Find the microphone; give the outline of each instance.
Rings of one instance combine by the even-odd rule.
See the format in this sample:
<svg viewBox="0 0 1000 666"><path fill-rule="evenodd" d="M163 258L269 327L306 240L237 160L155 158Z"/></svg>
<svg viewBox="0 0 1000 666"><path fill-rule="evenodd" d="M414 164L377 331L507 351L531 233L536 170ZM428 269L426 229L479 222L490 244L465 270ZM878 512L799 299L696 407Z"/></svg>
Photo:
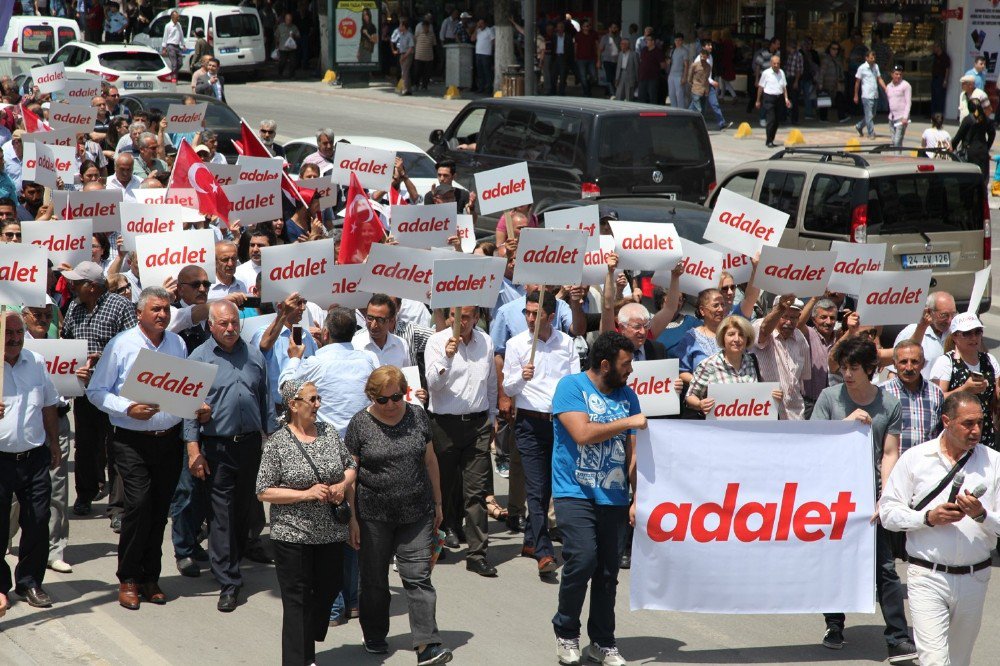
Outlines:
<svg viewBox="0 0 1000 666"><path fill-rule="evenodd" d="M955 474L951 486L951 490L948 499L948 503L953 503L955 502L959 491L965 479L965 473L960 471Z"/></svg>
<svg viewBox="0 0 1000 666"><path fill-rule="evenodd" d="M987 491L987 487L985 483L981 483L971 492L972 496L976 497L977 499L982 497Z"/></svg>

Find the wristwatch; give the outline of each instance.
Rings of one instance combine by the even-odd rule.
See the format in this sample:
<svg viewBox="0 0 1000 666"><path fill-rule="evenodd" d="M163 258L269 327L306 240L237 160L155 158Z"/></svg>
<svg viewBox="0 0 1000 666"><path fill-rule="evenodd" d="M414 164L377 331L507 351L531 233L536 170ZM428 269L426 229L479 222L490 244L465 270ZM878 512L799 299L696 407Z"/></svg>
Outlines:
<svg viewBox="0 0 1000 666"><path fill-rule="evenodd" d="M925 525L933 527L932 522L931 524L929 516L930 514L930 510L927 510L924 515L924 523Z"/></svg>
<svg viewBox="0 0 1000 666"><path fill-rule="evenodd" d="M971 519L978 523L983 523L987 515L987 511L984 509L983 513L980 515Z"/></svg>

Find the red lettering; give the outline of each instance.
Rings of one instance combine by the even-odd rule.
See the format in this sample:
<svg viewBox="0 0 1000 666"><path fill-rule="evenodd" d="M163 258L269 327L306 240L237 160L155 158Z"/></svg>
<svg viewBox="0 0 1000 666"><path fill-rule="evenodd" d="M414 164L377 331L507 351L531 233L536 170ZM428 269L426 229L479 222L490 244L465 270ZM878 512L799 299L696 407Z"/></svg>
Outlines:
<svg viewBox="0 0 1000 666"><path fill-rule="evenodd" d="M746 233L751 236L767 241L771 240L775 230L774 226L769 226L762 224L759 218L752 221L746 217L746 213L740 213L737 215L727 211L722 211L719 218L721 222L733 228Z"/></svg>
<svg viewBox="0 0 1000 666"><path fill-rule="evenodd" d="M882 270L882 263L878 263L872 260L867 260L867 262L862 262L859 258L851 262L841 261L836 262L833 269L835 273L850 275L861 275L867 271L877 271Z"/></svg>
<svg viewBox="0 0 1000 666"><path fill-rule="evenodd" d="M519 193L525 190L526 183L526 179L523 178L518 181L511 179L505 184L500 182L495 187L484 190L479 196L484 200L488 200L503 196Z"/></svg>
<svg viewBox="0 0 1000 666"><path fill-rule="evenodd" d="M548 244L537 250L528 250L523 253L519 260L525 263L554 264L576 264L579 253L578 249L569 250L562 246L552 248Z"/></svg>
<svg viewBox="0 0 1000 666"><path fill-rule="evenodd" d="M0 281L23 282L37 282L39 267L36 265L26 266L15 260L12 265L0 265Z"/></svg>
<svg viewBox="0 0 1000 666"><path fill-rule="evenodd" d="M67 360L57 355L52 360L46 360L46 364L48 373L54 375L74 375L78 368L78 360L74 358Z"/></svg>
<svg viewBox="0 0 1000 666"><path fill-rule="evenodd" d="M363 173L369 173L377 175L386 175L389 164L385 163L381 163L374 160L363 161L360 157L352 161L347 159L341 160L339 165L341 169Z"/></svg>
<svg viewBox="0 0 1000 666"><path fill-rule="evenodd" d="M54 236L49 238L32 241L32 244L44 247L53 252L61 252L77 250L81 250L86 248L86 236L73 236L68 234L58 237Z"/></svg>
<svg viewBox="0 0 1000 666"><path fill-rule="evenodd" d="M207 262L207 252L206 248L190 248L185 245L182 249L176 250L166 249L159 253L148 255L145 262L147 267L170 266L182 266L190 264L203 264Z"/></svg>
<svg viewBox="0 0 1000 666"><path fill-rule="evenodd" d="M429 220L425 220L418 217L416 220L401 222L397 228L397 233L416 233L446 231L449 230L451 219L447 218L439 219L432 216Z"/></svg>
<svg viewBox="0 0 1000 666"><path fill-rule="evenodd" d="M175 220L162 220L158 217L148 219L141 217L137 220L129 220L126 224L124 230L130 232L138 234L161 233L175 230Z"/></svg>
<svg viewBox="0 0 1000 666"><path fill-rule="evenodd" d="M894 305L911 304L922 302L923 298L922 295L923 289L919 289L913 290L908 287L898 290L891 287L885 291L879 292L878 291L872 292L866 297L866 303L870 305Z"/></svg>
<svg viewBox="0 0 1000 666"><path fill-rule="evenodd" d="M792 263L786 266L780 267L774 265L765 267L764 273L777 278L795 281L815 281L822 280L826 269L825 267L815 268L808 264L804 267L795 267Z"/></svg>
<svg viewBox="0 0 1000 666"><path fill-rule="evenodd" d="M716 266L711 266L700 260L696 264L687 257L682 260L684 268L684 273L696 278L712 281L716 281L715 274Z"/></svg>
<svg viewBox="0 0 1000 666"><path fill-rule="evenodd" d="M156 375L149 371L143 371L137 376L137 381L155 388L185 396L196 396L200 395L204 387L204 382L193 383L187 375L180 379L174 378L170 372L166 372L162 374Z"/></svg>
<svg viewBox="0 0 1000 666"><path fill-rule="evenodd" d="M273 281L306 277L318 276L324 274L327 269L327 258L317 261L312 259L308 259L303 263L298 263L292 261L286 265L273 268L269 274L269 279Z"/></svg>
<svg viewBox="0 0 1000 666"><path fill-rule="evenodd" d="M629 385L637 395L648 395L665 394L670 393L673 389L673 379L669 378L658 379L652 376L650 379L640 382L638 378L634 378Z"/></svg>
<svg viewBox="0 0 1000 666"><path fill-rule="evenodd" d="M414 264L407 267L401 267L401 262L397 262L391 265L381 264L375 264L372 268L372 275L379 276L405 281L417 282L428 285L433 271L420 269L418 265Z"/></svg>
<svg viewBox="0 0 1000 666"><path fill-rule="evenodd" d="M625 250L674 250L674 238L668 237L655 236L651 238L639 235L635 237L627 237L622 240L621 248Z"/></svg>
<svg viewBox="0 0 1000 666"><path fill-rule="evenodd" d="M275 203L275 194L265 195L259 194L259 195L248 197L231 202L231 211L246 211L273 206Z"/></svg>

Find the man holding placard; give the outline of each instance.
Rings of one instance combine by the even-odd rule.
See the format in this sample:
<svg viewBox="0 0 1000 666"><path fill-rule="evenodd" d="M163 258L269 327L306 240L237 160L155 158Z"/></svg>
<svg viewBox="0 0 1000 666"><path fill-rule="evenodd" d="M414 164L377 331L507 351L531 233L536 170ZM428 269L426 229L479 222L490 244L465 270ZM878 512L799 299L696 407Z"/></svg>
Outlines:
<svg viewBox="0 0 1000 666"><path fill-rule="evenodd" d="M776 297L773 308L764 318L753 323L756 337L752 347L759 364L761 380L765 382L778 382L783 395L784 418L792 420L803 420L805 407L803 396L803 380L811 377L809 344L797 326L804 303L791 295Z"/></svg>
<svg viewBox="0 0 1000 666"><path fill-rule="evenodd" d="M524 311L527 329L511 338L506 345L503 372L503 391L514 400L516 409L515 436L524 471L528 510L522 555L537 559L539 576L548 577L559 568L547 526L547 514L552 492L552 453L553 447L552 400L557 384L562 377L580 371L580 360L572 338L554 327L556 312L555 298L543 290L529 293Z"/></svg>
<svg viewBox="0 0 1000 666"><path fill-rule="evenodd" d="M166 596L158 585L161 567L161 549L170 501L177 483L182 462L181 418L161 411L156 404L138 403L120 395L123 384L141 349L147 349L185 360L187 353L183 340L177 335L166 330L170 320L170 294L160 287L148 287L141 292L136 308L139 325L114 337L104 350L87 390L87 397L100 409L108 414L114 430L112 445L115 461L124 486L125 504L118 550L119 605L132 610L139 609L140 598L155 604L166 604ZM199 420L207 420L211 413L206 404L199 412Z"/></svg>

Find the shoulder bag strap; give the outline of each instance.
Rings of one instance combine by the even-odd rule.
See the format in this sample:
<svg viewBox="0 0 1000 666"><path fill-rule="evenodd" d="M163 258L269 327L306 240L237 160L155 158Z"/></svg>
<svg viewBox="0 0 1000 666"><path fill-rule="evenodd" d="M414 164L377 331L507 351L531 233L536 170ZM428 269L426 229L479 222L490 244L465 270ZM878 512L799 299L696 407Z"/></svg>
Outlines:
<svg viewBox="0 0 1000 666"><path fill-rule="evenodd" d="M290 429L286 426L291 437L293 441L313 471L318 483L325 483L322 478L317 467L310 456L308 454L302 444Z"/></svg>
<svg viewBox="0 0 1000 666"><path fill-rule="evenodd" d="M912 508L917 511L924 509L927 505L945 489L952 480L956 474L966 463L972 454L971 450L961 457L948 473L935 488L916 504Z"/></svg>

